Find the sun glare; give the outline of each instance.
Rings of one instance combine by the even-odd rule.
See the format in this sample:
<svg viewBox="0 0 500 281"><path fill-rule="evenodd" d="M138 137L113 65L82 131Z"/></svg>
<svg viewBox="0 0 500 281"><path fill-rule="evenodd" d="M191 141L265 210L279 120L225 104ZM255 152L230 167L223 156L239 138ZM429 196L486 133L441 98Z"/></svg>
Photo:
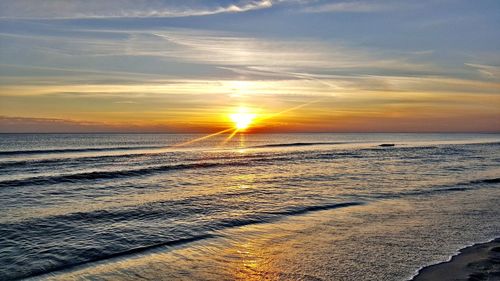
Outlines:
<svg viewBox="0 0 500 281"><path fill-rule="evenodd" d="M248 128L251 124L253 120L256 116L256 114L251 113L245 108L239 108L238 112L234 113L230 115L231 120L234 122L236 129L240 130L244 130Z"/></svg>

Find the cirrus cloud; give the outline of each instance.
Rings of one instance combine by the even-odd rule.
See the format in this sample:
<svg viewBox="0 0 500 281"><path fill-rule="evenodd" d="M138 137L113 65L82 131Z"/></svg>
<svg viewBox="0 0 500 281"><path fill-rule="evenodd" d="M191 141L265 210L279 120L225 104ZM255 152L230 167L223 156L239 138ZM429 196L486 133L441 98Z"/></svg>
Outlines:
<svg viewBox="0 0 500 281"><path fill-rule="evenodd" d="M136 18L159 17L177 17L198 16L225 13L236 13L272 7L272 0L260 0L218 1L184 1L180 5L178 1L164 0L155 0L151 1L139 0L110 0L106 1L94 0L58 0L48 1L26 0L2 0L0 3L0 18L9 19L74 19L97 18Z"/></svg>

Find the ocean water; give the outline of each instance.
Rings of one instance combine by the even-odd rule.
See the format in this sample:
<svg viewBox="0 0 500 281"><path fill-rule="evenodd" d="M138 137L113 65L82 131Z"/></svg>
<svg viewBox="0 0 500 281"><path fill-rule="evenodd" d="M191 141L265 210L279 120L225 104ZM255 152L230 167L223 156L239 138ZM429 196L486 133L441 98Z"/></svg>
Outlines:
<svg viewBox="0 0 500 281"><path fill-rule="evenodd" d="M465 246L489 240L500 235L500 134L240 134L229 140L225 134L208 138L192 134L2 134L0 141L0 280L30 279L41 280L398 280L408 280L423 266L445 260Z"/></svg>

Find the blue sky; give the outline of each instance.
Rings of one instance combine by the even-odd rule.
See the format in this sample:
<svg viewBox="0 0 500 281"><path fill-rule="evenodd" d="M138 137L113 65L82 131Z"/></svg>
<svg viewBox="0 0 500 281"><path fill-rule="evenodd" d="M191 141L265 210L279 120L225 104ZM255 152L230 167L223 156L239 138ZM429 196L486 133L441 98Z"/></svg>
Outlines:
<svg viewBox="0 0 500 281"><path fill-rule="evenodd" d="M281 128L290 131L500 131L500 1L445 1L308 1L304 0L260 1L151 1L0 0L0 131L209 131L227 126L226 116L236 107L245 106L260 114L268 114L316 100L323 100L266 124L269 132Z"/></svg>

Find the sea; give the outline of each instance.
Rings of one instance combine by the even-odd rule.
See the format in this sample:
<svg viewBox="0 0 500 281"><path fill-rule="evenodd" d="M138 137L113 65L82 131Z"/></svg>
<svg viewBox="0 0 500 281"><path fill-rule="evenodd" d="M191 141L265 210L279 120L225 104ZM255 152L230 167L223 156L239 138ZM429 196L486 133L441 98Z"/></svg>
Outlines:
<svg viewBox="0 0 500 281"><path fill-rule="evenodd" d="M239 133L234 135L172 134L0 134L0 280L358 280L410 280L422 267L447 260L461 248L500 237L500 134L251 134Z"/></svg>

